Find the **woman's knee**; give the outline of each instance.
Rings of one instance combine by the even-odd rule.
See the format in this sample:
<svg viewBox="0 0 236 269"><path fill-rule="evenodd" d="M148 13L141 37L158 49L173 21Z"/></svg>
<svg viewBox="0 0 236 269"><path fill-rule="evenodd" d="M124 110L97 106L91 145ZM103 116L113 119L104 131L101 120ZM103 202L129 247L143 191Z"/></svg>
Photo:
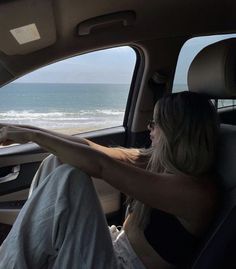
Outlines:
<svg viewBox="0 0 236 269"><path fill-rule="evenodd" d="M41 184L43 183L50 173L51 173L59 166L62 164L60 160L54 155L51 154L43 160L36 173L33 179L32 180L29 192L29 196L28 198L32 195L33 191Z"/></svg>
<svg viewBox="0 0 236 269"><path fill-rule="evenodd" d="M66 202L69 207L69 204L74 205L78 204L84 201L97 199L95 190L91 179L89 176L78 169L77 168L67 164L64 164L57 167L54 171L50 173L47 177L37 188L32 194L31 200L39 200L47 202L47 206L52 205L58 203Z"/></svg>
<svg viewBox="0 0 236 269"><path fill-rule="evenodd" d="M58 157L52 154L51 154L48 156L43 160L41 165L44 166L48 166L55 169L57 167L63 164Z"/></svg>
<svg viewBox="0 0 236 269"><path fill-rule="evenodd" d="M81 215L86 216L87 213L90 214L89 212L94 211L101 210L101 206L95 189L91 178L85 173L75 167L67 164L63 164L56 169L49 177L45 182L44 186L40 188L43 193L44 191L44 196L55 201L60 202L65 201L68 209L72 212L74 210Z"/></svg>
<svg viewBox="0 0 236 269"><path fill-rule="evenodd" d="M88 175L79 169L75 167L68 164L63 164L59 166L48 176L47 181L49 185L54 185L55 188L62 186L67 186L72 190L79 190L90 189L94 189L93 185L92 180Z"/></svg>

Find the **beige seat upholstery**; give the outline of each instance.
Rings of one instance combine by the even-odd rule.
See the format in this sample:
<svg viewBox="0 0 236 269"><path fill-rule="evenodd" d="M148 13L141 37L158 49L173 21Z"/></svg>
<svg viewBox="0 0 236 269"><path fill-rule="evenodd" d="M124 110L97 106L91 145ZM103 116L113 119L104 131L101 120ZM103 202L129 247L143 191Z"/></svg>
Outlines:
<svg viewBox="0 0 236 269"><path fill-rule="evenodd" d="M232 99L236 98L236 78L235 74L236 68L236 38L233 38L221 41L220 41L210 45L201 50L194 59L191 64L188 73L188 86L190 91L206 94L211 98L224 99Z"/></svg>

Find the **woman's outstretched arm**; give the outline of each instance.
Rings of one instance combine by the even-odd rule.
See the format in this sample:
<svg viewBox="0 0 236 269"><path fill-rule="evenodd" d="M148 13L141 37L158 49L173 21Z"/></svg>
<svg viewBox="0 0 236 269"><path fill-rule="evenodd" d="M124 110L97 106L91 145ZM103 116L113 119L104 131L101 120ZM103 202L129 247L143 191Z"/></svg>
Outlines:
<svg viewBox="0 0 236 269"><path fill-rule="evenodd" d="M108 147L100 145L87 139L76 136L66 135L68 134L63 134L58 132L37 127L28 125L8 125L0 124L0 128L6 127L9 128L21 128L26 129L30 131L40 132L43 133L48 134L54 137L60 138L69 142L77 143L80 144L88 146L94 149L104 153L110 157L115 159L135 165L138 161L140 155L138 149L130 149L115 147ZM11 141L8 142L11 143Z"/></svg>
<svg viewBox="0 0 236 269"><path fill-rule="evenodd" d="M39 131L25 128L11 127L5 127L0 130L0 142L3 143L10 140L19 143L25 143L31 141L36 143L46 150L57 156L64 162L70 164L79 168L83 171L91 176L101 178L109 183L121 191L151 206L151 207L158 208L169 213L182 217L187 220L192 219L192 212L195 212L194 216L198 215L195 211L203 212L207 211L209 206L212 206L213 197L209 193L209 189L207 189L205 184L201 185L193 178L168 174L155 174L145 170L129 165L110 157L105 153L83 144L75 143L59 137ZM201 201L205 201L202 203L203 209L201 206Z"/></svg>

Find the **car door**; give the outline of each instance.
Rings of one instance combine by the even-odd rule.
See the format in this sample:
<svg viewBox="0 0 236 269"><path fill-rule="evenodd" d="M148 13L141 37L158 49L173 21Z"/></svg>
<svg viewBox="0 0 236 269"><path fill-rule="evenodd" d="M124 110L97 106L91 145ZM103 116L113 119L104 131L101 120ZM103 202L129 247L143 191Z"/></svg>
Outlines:
<svg viewBox="0 0 236 269"><path fill-rule="evenodd" d="M133 76L136 60L136 53L130 47L122 47L98 52L74 58L37 70L2 88L0 94L0 100L7 100L0 105L0 122L15 124L28 124L55 130L64 133L88 138L100 144L112 146L117 145L126 146L126 120L129 112L128 99L132 97L131 83ZM4 239L10 229L22 207L28 198L29 190L34 175L43 159L50 154L35 144L29 143L22 145L13 145L0 148L0 242ZM105 213L114 223L120 220L121 195L118 191L100 179L93 180ZM95 60L97 65L102 64L104 69L98 69L92 70ZM114 64L112 69L111 58ZM49 73L50 77L44 77ZM126 78L122 82L122 76ZM76 71L76 74L70 74Z"/></svg>

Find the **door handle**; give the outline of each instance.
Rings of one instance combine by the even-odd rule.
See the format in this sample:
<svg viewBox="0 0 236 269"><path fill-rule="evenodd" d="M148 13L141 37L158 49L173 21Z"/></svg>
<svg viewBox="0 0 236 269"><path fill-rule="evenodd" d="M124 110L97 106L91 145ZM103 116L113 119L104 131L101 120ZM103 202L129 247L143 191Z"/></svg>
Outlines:
<svg viewBox="0 0 236 269"><path fill-rule="evenodd" d="M0 184L3 183L15 180L18 176L20 171L20 165L16 165L18 166L14 166L12 169L12 173L9 174L5 176L0 178Z"/></svg>

